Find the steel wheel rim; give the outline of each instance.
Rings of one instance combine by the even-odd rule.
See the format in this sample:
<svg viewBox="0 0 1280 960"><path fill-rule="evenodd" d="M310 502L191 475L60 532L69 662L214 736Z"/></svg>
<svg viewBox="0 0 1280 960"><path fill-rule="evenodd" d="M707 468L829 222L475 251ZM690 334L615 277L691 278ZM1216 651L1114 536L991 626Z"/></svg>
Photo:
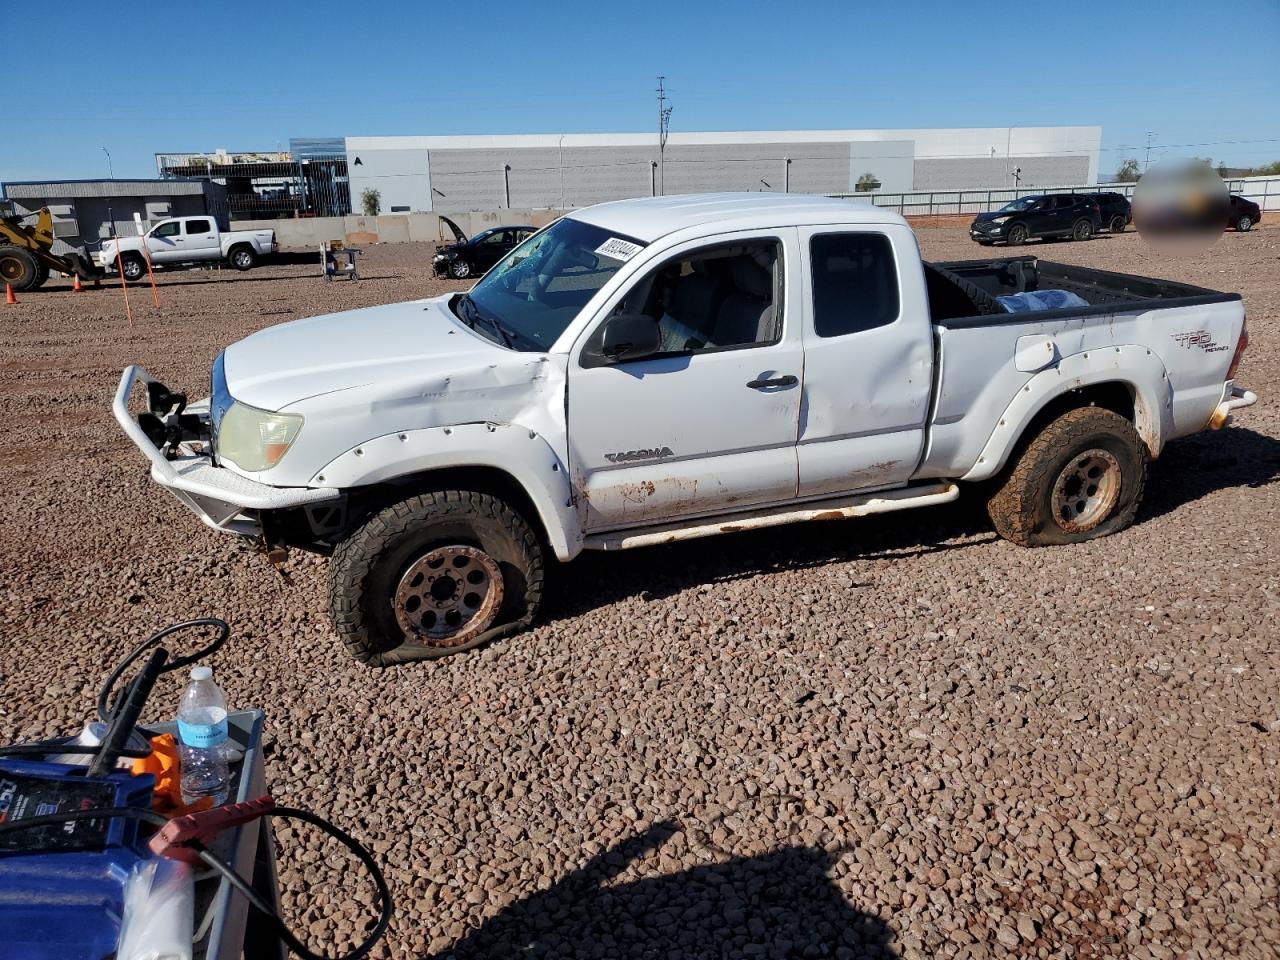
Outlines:
<svg viewBox="0 0 1280 960"><path fill-rule="evenodd" d="M1120 465L1116 457L1106 450L1094 448L1074 456L1062 469L1054 485L1051 501L1055 522L1067 533L1081 533L1094 529L1108 517L1118 501L1121 489L1122 477Z"/></svg>
<svg viewBox="0 0 1280 960"><path fill-rule="evenodd" d="M0 258L0 276L4 281L12 283L17 281L23 276L24 270L24 264L16 257Z"/></svg>
<svg viewBox="0 0 1280 960"><path fill-rule="evenodd" d="M397 620L407 639L430 647L449 648L464 644L491 627L496 619L504 596L502 573L496 561L481 549L466 545L448 545L431 549L411 564L402 577L395 591L393 606Z"/></svg>
<svg viewBox="0 0 1280 960"><path fill-rule="evenodd" d="M131 280L136 280L140 278L143 272L143 267L137 261L129 260L124 265L124 274L126 279Z"/></svg>
<svg viewBox="0 0 1280 960"><path fill-rule="evenodd" d="M248 255L242 251L236 254L235 259L235 266L247 266L250 261Z"/></svg>
<svg viewBox="0 0 1280 960"><path fill-rule="evenodd" d="M1238 231L1242 232L1246 232L1252 227L1252 219L1245 217L1240 219L1237 224Z"/></svg>

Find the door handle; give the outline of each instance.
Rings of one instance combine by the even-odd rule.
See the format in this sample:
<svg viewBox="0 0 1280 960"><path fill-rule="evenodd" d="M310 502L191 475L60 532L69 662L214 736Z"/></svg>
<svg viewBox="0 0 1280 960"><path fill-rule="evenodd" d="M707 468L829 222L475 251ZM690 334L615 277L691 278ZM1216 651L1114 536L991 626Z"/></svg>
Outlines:
<svg viewBox="0 0 1280 960"><path fill-rule="evenodd" d="M793 375L785 375L783 376L767 379L756 379L751 381L746 384L749 388L756 389L763 389L775 387L788 387L798 383L798 378Z"/></svg>

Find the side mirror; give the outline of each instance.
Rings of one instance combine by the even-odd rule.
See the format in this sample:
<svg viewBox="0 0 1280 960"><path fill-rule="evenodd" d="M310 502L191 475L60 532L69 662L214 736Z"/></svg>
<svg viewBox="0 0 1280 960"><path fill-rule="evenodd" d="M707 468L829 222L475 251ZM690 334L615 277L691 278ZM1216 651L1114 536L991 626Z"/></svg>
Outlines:
<svg viewBox="0 0 1280 960"><path fill-rule="evenodd" d="M639 359L658 352L660 340L659 322L652 317L642 314L619 314L606 321L602 333L600 352L612 362Z"/></svg>

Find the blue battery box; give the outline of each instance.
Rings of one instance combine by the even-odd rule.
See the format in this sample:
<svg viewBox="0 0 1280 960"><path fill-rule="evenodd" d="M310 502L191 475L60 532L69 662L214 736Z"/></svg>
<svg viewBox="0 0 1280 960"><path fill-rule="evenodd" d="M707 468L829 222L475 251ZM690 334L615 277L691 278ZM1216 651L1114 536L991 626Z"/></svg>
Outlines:
<svg viewBox="0 0 1280 960"><path fill-rule="evenodd" d="M125 881L136 862L149 856L139 838L139 820L118 817L76 821L6 834L0 837L0 950L5 960L104 960L114 955L122 918ZM101 778L87 778L85 766L0 758L0 823L7 824L34 817L94 808L127 807L150 809L155 778L116 771Z"/></svg>

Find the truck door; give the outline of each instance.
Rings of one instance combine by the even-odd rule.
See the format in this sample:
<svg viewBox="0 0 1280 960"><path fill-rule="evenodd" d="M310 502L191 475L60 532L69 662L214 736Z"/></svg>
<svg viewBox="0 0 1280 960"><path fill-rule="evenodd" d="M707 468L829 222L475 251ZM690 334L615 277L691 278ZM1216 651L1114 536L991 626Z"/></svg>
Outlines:
<svg viewBox="0 0 1280 960"><path fill-rule="evenodd" d="M209 218L189 218L184 221L185 254L192 260L207 260L218 259L221 255L219 235L214 221Z"/></svg>
<svg viewBox="0 0 1280 960"><path fill-rule="evenodd" d="M184 259L185 239L181 233L181 220L168 220L160 223L148 233L145 239L149 256L153 263L175 262Z"/></svg>
<svg viewBox="0 0 1280 960"><path fill-rule="evenodd" d="M575 487L586 500L586 529L597 531L789 500L796 495L796 451L803 355L800 336L798 258L794 227L779 231L752 231L713 241L689 241L666 252L609 301L571 353L568 399L568 433ZM637 312L656 319L660 349L650 356L613 363L598 352L608 318Z"/></svg>
<svg viewBox="0 0 1280 960"><path fill-rule="evenodd" d="M803 248L805 368L798 449L799 495L808 497L904 485L913 474L923 448L931 388L933 356L932 328L917 245L908 227L861 228L818 226L799 228Z"/></svg>

